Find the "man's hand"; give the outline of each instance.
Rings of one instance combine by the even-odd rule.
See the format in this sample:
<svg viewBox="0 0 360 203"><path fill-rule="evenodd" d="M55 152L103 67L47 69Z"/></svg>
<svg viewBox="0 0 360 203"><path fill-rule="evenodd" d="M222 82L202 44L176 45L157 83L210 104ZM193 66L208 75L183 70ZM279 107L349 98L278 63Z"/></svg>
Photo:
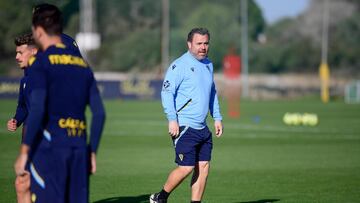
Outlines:
<svg viewBox="0 0 360 203"><path fill-rule="evenodd" d="M90 170L91 174L95 174L96 170L97 170L96 163L96 156L95 152L92 152L90 156L92 157L90 157L91 161L91 169Z"/></svg>
<svg viewBox="0 0 360 203"><path fill-rule="evenodd" d="M173 137L177 137L179 134L179 126L177 122L178 121L169 121L168 128L169 126L169 134Z"/></svg>
<svg viewBox="0 0 360 203"><path fill-rule="evenodd" d="M223 126L221 121L216 121L214 122L215 132L216 136L219 137L222 135L223 131Z"/></svg>
<svg viewBox="0 0 360 203"><path fill-rule="evenodd" d="M32 201L31 202L30 184L30 173L26 171L25 172L22 176L17 176L15 182L16 193L17 197L18 203L31 203Z"/></svg>
<svg viewBox="0 0 360 203"><path fill-rule="evenodd" d="M20 152L15 162L14 167L16 176L23 176L25 173L26 175L25 166L28 159L28 155L29 147L26 145L22 144L20 148Z"/></svg>
<svg viewBox="0 0 360 203"><path fill-rule="evenodd" d="M27 171L25 171L25 173L23 175L19 176L16 177L15 184L16 191L18 195L22 194L29 191L30 187L30 173Z"/></svg>
<svg viewBox="0 0 360 203"><path fill-rule="evenodd" d="M16 132L17 126L17 120L13 118L11 119L7 122L7 127L8 131L14 132L15 130Z"/></svg>

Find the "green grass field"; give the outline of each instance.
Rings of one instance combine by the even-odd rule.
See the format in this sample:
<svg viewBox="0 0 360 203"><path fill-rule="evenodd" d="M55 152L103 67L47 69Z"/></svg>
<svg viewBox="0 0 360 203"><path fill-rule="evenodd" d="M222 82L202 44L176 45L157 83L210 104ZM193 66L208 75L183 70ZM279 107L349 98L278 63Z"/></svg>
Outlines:
<svg viewBox="0 0 360 203"><path fill-rule="evenodd" d="M244 101L241 105L241 119L235 120L224 117L225 133L221 139L214 138L214 146L212 166L203 203L241 203L294 202L304 203L311 202L341 203L360 202L360 105L348 105L341 102L333 102L325 105L313 100L302 100L300 101L276 101L256 102ZM167 133L167 124L159 101L146 102L130 101L106 101L107 122L98 154L98 172L91 179L91 202L102 203L139 203L148 202L148 194L160 190L170 170L175 167L171 141ZM14 112L16 105L15 100L0 100L0 120L1 124L0 135L0 202L15 202L13 162L17 153L21 132L11 133L6 132L6 121ZM316 127L294 126L287 126L282 123L282 117L285 112L309 112L318 114L320 122ZM174 191L169 200L170 203L189 203L190 192L189 187L189 178L181 186ZM213 128L211 119L207 119L212 130ZM222 111L226 112L225 104Z"/></svg>

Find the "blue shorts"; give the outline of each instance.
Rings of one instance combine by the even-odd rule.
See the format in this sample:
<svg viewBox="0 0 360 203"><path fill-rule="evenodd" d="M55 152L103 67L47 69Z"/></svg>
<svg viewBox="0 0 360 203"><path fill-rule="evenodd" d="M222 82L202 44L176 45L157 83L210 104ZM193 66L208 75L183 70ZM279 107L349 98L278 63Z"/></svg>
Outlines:
<svg viewBox="0 0 360 203"><path fill-rule="evenodd" d="M89 196L88 188L89 184L89 155L87 147L77 147L73 148L67 147L62 148L58 147L51 147L50 143L43 140L34 153L29 164L31 176L31 187L30 187L32 199L37 203L48 202L61 203L65 202L74 203L85 203L89 202L88 196Z"/></svg>
<svg viewBox="0 0 360 203"><path fill-rule="evenodd" d="M50 143L44 140L36 146L36 149L31 149L31 153L28 165L29 170L31 175L30 184L31 198L33 202L39 203L52 202L59 203L58 195L56 187L55 170L54 171L55 165L54 159L51 156L51 150Z"/></svg>
<svg viewBox="0 0 360 203"><path fill-rule="evenodd" d="M199 130L186 126L180 126L180 133L177 138L173 138L173 142L175 149L175 162L180 166L195 166L196 163L200 161L211 161L211 154L213 145L212 140L212 135L208 127Z"/></svg>

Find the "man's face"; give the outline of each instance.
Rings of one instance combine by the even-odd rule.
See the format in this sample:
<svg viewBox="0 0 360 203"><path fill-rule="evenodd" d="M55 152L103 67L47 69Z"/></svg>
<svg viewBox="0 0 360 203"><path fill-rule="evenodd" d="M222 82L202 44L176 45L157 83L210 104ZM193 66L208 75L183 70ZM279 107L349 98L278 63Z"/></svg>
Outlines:
<svg viewBox="0 0 360 203"><path fill-rule="evenodd" d="M33 47L29 46L25 44L16 47L16 60L20 68L22 69L27 68L30 57L36 54L36 49Z"/></svg>
<svg viewBox="0 0 360 203"><path fill-rule="evenodd" d="M196 33L195 33L191 42L187 42L189 51L196 59L201 60L207 57L207 56L209 49L209 39L208 35L203 35Z"/></svg>

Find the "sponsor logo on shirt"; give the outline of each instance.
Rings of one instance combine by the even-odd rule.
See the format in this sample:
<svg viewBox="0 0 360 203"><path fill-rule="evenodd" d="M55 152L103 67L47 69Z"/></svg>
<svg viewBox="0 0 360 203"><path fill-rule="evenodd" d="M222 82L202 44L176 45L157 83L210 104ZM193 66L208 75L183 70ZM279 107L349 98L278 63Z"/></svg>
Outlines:
<svg viewBox="0 0 360 203"><path fill-rule="evenodd" d="M85 134L86 126L85 121L79 119L75 119L70 117L66 118L63 118L59 119L58 124L60 128L67 129L67 133L69 137L74 137L79 136L79 137Z"/></svg>
<svg viewBox="0 0 360 203"><path fill-rule="evenodd" d="M80 57L71 55L61 54L63 55L54 54L53 55L49 55L48 57L51 64L55 65L59 64L60 65L75 65L80 66L85 68L88 67L87 63Z"/></svg>

